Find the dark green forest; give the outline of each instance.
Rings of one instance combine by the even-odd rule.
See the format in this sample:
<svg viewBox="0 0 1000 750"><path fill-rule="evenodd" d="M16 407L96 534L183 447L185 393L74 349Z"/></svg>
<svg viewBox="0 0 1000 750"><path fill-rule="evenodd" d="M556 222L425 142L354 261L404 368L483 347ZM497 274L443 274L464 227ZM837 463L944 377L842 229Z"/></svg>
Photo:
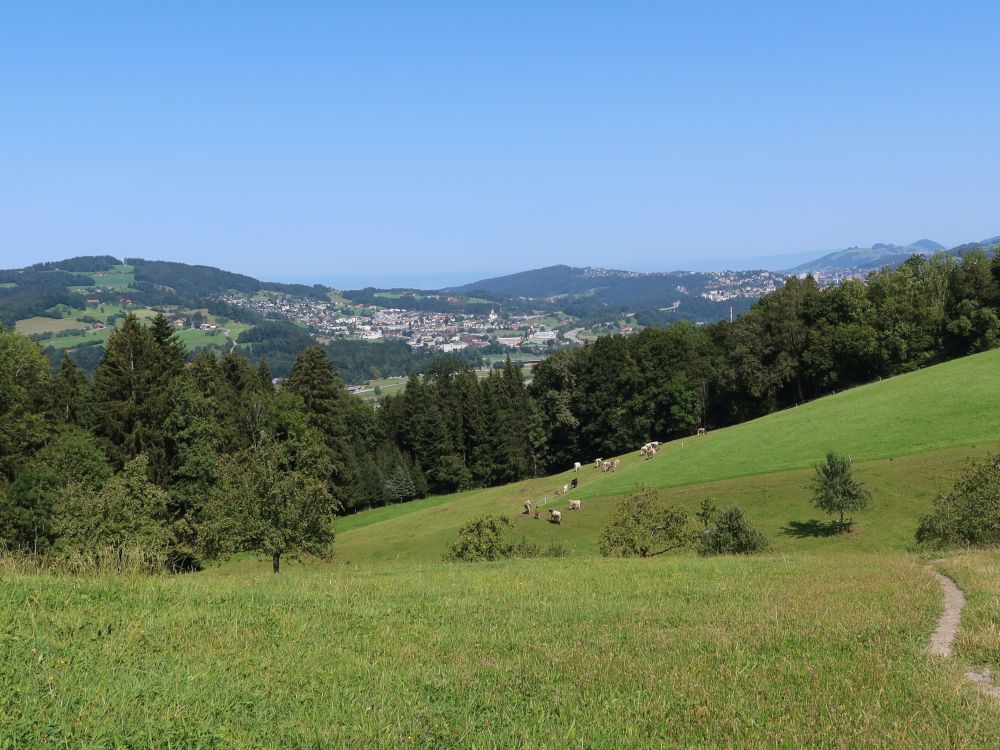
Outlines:
<svg viewBox="0 0 1000 750"><path fill-rule="evenodd" d="M275 390L266 357L254 363L238 354L197 353L191 360L162 315L146 326L130 314L110 337L92 379L67 355L53 375L37 343L10 331L0 331L0 543L10 548L52 555L87 555L97 548L139 546L150 552L153 567L187 571L234 552L251 551L269 555L277 568L283 555L328 553L336 515L434 493L505 483L633 449L650 440L664 440L746 420L852 386L1000 345L1000 260L975 251L962 257L913 258L896 269L875 272L867 278L820 290L811 278L790 281L737 319L704 326L680 323L627 336L607 336L581 348L560 351L536 366L529 386L512 363L480 380L459 357L440 357L429 363L423 377L412 374L402 395L386 397L379 408L349 396L325 349L302 341L283 386Z"/></svg>

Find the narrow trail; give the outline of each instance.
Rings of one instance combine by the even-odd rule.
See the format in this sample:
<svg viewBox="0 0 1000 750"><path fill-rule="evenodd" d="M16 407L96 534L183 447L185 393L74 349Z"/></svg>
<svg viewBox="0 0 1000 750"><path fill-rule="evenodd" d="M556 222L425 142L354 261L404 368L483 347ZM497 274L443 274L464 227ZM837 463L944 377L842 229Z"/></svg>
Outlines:
<svg viewBox="0 0 1000 750"><path fill-rule="evenodd" d="M944 611L939 619L937 628L931 638L929 649L932 654L946 658L951 656L953 643L961 621L961 614L966 602L964 594L952 579L929 567L929 569L937 579L941 587L944 600ZM966 679L979 687L981 691L1000 700L1000 686L994 684L991 670L984 668L973 668L965 673Z"/></svg>

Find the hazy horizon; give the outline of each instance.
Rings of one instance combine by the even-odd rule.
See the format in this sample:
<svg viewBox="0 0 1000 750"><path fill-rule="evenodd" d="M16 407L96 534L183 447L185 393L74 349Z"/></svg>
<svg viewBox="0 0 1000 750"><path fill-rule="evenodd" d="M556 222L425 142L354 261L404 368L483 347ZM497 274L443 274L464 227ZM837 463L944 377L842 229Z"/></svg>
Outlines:
<svg viewBox="0 0 1000 750"><path fill-rule="evenodd" d="M76 255L105 253L208 264L261 277L446 278L493 275L558 264L649 270L752 267L762 257L818 256L833 249L930 238L949 246L997 234L998 114L991 32L1000 25L1000 5L970 2L959 8L887 3L702 7L661 4L472 6L465 4L272 7L218 4L196 9L114 4L48 9L25 5L8 8L0 34L0 83L6 112L0 123L0 223L4 228L0 266L15 267Z"/></svg>

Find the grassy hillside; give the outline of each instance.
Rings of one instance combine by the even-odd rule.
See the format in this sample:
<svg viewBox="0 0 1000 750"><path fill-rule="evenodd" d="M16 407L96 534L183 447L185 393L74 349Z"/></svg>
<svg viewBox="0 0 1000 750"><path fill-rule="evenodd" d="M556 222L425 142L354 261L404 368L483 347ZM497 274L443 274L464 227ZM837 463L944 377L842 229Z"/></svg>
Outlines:
<svg viewBox="0 0 1000 750"><path fill-rule="evenodd" d="M949 556L935 566L955 581L967 596L967 605L962 615L962 621L956 644L956 655L971 666L991 669L995 675L1000 674L1000 575L1000 557L997 550L966 552Z"/></svg>
<svg viewBox="0 0 1000 750"><path fill-rule="evenodd" d="M518 516L518 531L542 544L555 539L580 552L596 552L596 538L612 510L614 498L630 493L639 484L672 489L668 495L695 507L704 497L714 496L721 505L740 504L770 536L778 550L843 544L858 549L904 548L911 544L918 516L927 510L934 495L949 486L968 459L1000 444L1000 358L1000 349L858 388L738 426L669 444L649 462L634 454L623 457L623 466L616 474L602 474L590 465L558 476L372 510L342 520L336 553L345 561L438 559L464 521L488 511L519 515L525 499L542 502L573 477L581 479L579 490L566 497L583 499L584 511L566 514L560 527ZM809 506L811 469L830 449L852 454L859 477L870 485L876 498L872 512L860 515L858 531L845 538L823 538L822 517ZM557 505L565 509L565 497Z"/></svg>
<svg viewBox="0 0 1000 750"><path fill-rule="evenodd" d="M626 561L596 559L581 567L563 560L471 565L291 568L279 577L224 571L192 576L124 580L6 576L0 591L0 745L15 747L101 746L184 747L440 747L861 746L986 747L1000 734L1000 708L963 683L959 664L930 658L924 647L941 606L937 583L909 556L835 554L754 559Z"/></svg>

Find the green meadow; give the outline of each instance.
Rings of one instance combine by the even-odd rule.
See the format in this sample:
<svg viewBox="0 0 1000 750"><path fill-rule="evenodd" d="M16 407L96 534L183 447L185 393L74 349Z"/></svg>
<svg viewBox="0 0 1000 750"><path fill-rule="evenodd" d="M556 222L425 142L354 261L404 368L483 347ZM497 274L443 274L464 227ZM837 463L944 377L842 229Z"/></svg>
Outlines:
<svg viewBox="0 0 1000 750"><path fill-rule="evenodd" d="M598 537L617 500L642 485L662 489L665 495L696 510L702 499L713 497L720 506L741 505L780 550L844 547L863 550L905 549L911 546L918 518L929 510L934 496L949 487L970 459L1000 448L1000 349L853 389L731 428L668 443L650 461L634 453L621 458L621 468L612 474L598 471L588 456L581 470L504 486L365 511L341 520L336 554L352 562L439 559L463 523L483 513L503 512L515 518L517 533L543 545L556 540L579 553L596 554ZM825 518L810 505L812 468L831 450L852 455L859 478L873 490L872 510L858 515L854 534L829 537ZM569 497L583 501L581 512L564 512L561 526L521 516L525 499L544 509L555 507L565 511ZM556 492L576 477L579 489L556 499Z"/></svg>
<svg viewBox="0 0 1000 750"><path fill-rule="evenodd" d="M66 318L53 318L37 316L16 321L15 328L17 333L28 335L47 333L56 333L68 330L89 328L89 324Z"/></svg>
<svg viewBox="0 0 1000 750"><path fill-rule="evenodd" d="M582 747L987 747L1000 733L1000 708L963 682L960 665L928 656L925 645L940 610L940 591L916 558L907 555L822 553L754 559L572 560L516 561L475 565L319 566L290 569L279 576L225 569L192 576L128 579L7 575L0 589L0 732L7 747Z"/></svg>
<svg viewBox="0 0 1000 750"><path fill-rule="evenodd" d="M646 748L651 747L994 747L1000 734L1000 704L964 679L970 665L1000 668L1000 556L994 551L944 553L938 562L912 548L917 520L970 460L1000 448L1000 350L855 389L735 427L669 443L652 461L625 455L618 473L601 473L588 461L581 471L375 509L341 519L332 562L287 563L276 577L265 562L245 557L202 572L177 576L71 576L32 572L0 560L0 747ZM597 539L617 501L642 483L693 509L707 496L723 507L738 503L771 540L772 552L756 557L699 558L683 552L647 560L605 559L597 554ZM468 564L439 561L463 522L489 511L509 514L518 534L543 546L557 541L571 552L565 557ZM871 489L874 501L849 534L833 534L827 519L809 505L812 468L829 450L852 453L858 478ZM969 597L954 659L931 657L926 647L942 608L941 592L928 564L953 576ZM561 526L519 514L525 499L564 510ZM579 490L556 499L556 490L575 476ZM568 496L583 500L580 512L565 510Z"/></svg>

